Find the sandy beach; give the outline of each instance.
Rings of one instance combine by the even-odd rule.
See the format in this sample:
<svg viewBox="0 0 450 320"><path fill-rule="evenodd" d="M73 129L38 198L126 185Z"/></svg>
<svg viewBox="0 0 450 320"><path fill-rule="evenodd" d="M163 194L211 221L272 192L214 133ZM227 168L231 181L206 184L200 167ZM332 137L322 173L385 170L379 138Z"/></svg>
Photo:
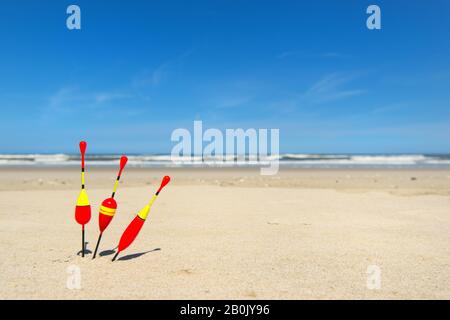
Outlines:
<svg viewBox="0 0 450 320"><path fill-rule="evenodd" d="M81 227L74 221L74 208L79 189L79 168L21 168L1 168L0 201L0 299L322 299L450 299L449 237L450 233L450 170L332 170L282 169L277 176L261 176L257 169L146 169L128 168L123 175L116 198L119 205L115 218L104 234L98 259L92 260L92 254L80 258ZM110 195L116 173L115 168L88 168L86 175L87 190L92 207L92 218L87 227L87 249L92 252L98 235L98 210L100 202ZM172 182L159 196L138 238L115 262L111 262L113 252L124 229L155 192L161 178L165 174L172 176ZM81 289L69 289L67 283L75 266L80 271ZM380 287L374 289L367 285L373 265L380 270Z"/></svg>

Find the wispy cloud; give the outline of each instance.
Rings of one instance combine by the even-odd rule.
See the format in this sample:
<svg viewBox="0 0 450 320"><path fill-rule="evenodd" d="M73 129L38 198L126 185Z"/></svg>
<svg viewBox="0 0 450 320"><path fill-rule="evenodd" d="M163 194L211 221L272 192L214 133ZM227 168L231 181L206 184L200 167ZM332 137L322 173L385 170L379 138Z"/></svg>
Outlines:
<svg viewBox="0 0 450 320"><path fill-rule="evenodd" d="M352 55L336 52L326 52L319 55L325 58L350 58L351 56Z"/></svg>
<svg viewBox="0 0 450 320"><path fill-rule="evenodd" d="M172 59L166 61L162 63L153 69L152 70L146 69L141 70L134 78L132 82L133 86L138 87L154 87L159 85L168 80L170 75L179 64L187 57L191 55L195 51L192 49L186 51Z"/></svg>
<svg viewBox="0 0 450 320"><path fill-rule="evenodd" d="M371 114L379 114L392 112L396 112L407 107L408 105L409 104L402 102L404 103L399 103L387 104L387 105L374 108L371 110L370 111Z"/></svg>
<svg viewBox="0 0 450 320"><path fill-rule="evenodd" d="M277 56L278 59L284 59L288 57L293 56L299 55L302 53L298 51L285 51L280 53Z"/></svg>
<svg viewBox="0 0 450 320"><path fill-rule="evenodd" d="M49 95L47 99L47 103L42 108L41 116L45 119L63 114L68 114L78 112L81 110L97 108L101 108L105 105L109 105L115 101L133 98L133 95L113 91L91 92L84 90L74 86L66 86L59 89L55 92Z"/></svg>
<svg viewBox="0 0 450 320"><path fill-rule="evenodd" d="M49 107L55 110L62 109L63 109L65 104L69 101L73 101L77 99L78 95L74 94L75 92L75 88L73 87L64 87L59 89L48 97L48 107Z"/></svg>
<svg viewBox="0 0 450 320"><path fill-rule="evenodd" d="M300 95L301 100L305 102L314 103L321 103L334 101L355 96L360 95L366 92L366 90L360 89L347 89L343 87L350 82L355 79L356 75L344 75L337 73L333 73L327 75L323 77L315 83L308 89Z"/></svg>
<svg viewBox="0 0 450 320"><path fill-rule="evenodd" d="M193 50L188 50L172 59L161 64L151 71L142 70L141 73L122 85L123 90L92 90L75 86L63 86L47 97L47 103L43 106L41 114L43 118L53 118L59 115L67 115L78 112L81 110L88 110L100 109L111 106L119 102L122 106L121 113L125 115L138 115L143 113L148 110L149 94L146 88L151 87L156 87L166 81L177 66L188 56L192 54ZM131 108L124 108L123 105L127 105Z"/></svg>
<svg viewBox="0 0 450 320"><path fill-rule="evenodd" d="M352 57L349 55L344 53L329 51L331 52L314 53L301 51L293 50L290 50L279 53L277 56L276 55L277 59L284 59L292 57L301 58L309 58L307 59L316 58L331 58L342 59Z"/></svg>
<svg viewBox="0 0 450 320"><path fill-rule="evenodd" d="M95 102L98 103L102 103L109 102L117 100L125 99L130 98L133 96L129 94L128 94L113 92L103 92L99 93L95 93L93 96Z"/></svg>
<svg viewBox="0 0 450 320"><path fill-rule="evenodd" d="M364 94L367 90L349 87L353 80L357 79L359 75L356 73L349 74L339 73L336 72L325 75L304 90L290 95L284 99L280 99L277 101L270 103L271 109L275 108L282 113L291 113L297 111L301 108L304 112L308 112L312 110L310 107L314 105L326 104L330 104L340 100L348 99L357 96Z"/></svg>
<svg viewBox="0 0 450 320"><path fill-rule="evenodd" d="M135 76L131 84L135 87L154 87L159 85L168 78L169 74L169 70L171 65L170 62L165 62L157 67L153 70L149 71L150 70L141 70L138 75Z"/></svg>
<svg viewBox="0 0 450 320"><path fill-rule="evenodd" d="M76 87L66 86L68 87L63 87L58 90L53 94L50 95L48 99L50 106L56 109L60 109L74 104L75 103L82 103L89 106L96 105L117 100L124 99L132 97L132 95L118 92L93 92L83 91Z"/></svg>

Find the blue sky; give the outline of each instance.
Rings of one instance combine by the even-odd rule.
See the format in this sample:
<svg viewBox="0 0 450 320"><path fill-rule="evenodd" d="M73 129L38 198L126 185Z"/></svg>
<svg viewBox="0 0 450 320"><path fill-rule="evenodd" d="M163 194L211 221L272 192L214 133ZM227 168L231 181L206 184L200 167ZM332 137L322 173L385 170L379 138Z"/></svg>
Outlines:
<svg viewBox="0 0 450 320"><path fill-rule="evenodd" d="M445 0L425 1L176 1L39 1L3 0L0 5L0 105L2 112L0 153L39 152L76 152L79 139L87 139L91 152L169 153L174 144L170 139L171 132L178 127L192 129L194 120L202 120L205 128L280 128L280 152L345 153L450 153L450 2ZM66 27L66 7L75 3L81 7L82 30L69 31ZM374 3L381 7L382 30L366 29L366 7Z"/></svg>

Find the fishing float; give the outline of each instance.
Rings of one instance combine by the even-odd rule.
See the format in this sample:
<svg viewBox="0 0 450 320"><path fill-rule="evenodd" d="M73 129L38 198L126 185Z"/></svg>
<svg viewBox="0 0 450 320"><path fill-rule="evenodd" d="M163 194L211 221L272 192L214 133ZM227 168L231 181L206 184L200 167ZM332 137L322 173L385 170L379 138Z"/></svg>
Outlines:
<svg viewBox="0 0 450 320"><path fill-rule="evenodd" d="M117 209L117 203L115 199L114 199L117 189L122 172L125 167L128 159L125 155L120 158L120 165L119 170L113 189L112 196L104 200L101 204L99 211L99 228L100 232L96 246L93 256L93 260L96 256L97 252L104 230L108 227L114 216Z"/></svg>
<svg viewBox="0 0 450 320"><path fill-rule="evenodd" d="M124 250L134 241L141 229L150 211L151 206L163 188L168 184L170 180L170 176L164 176L162 180L161 184L159 188L149 203L145 207L140 210L136 216L128 226L125 230L120 239L117 252L111 261L115 261L120 252Z"/></svg>
<svg viewBox="0 0 450 320"><path fill-rule="evenodd" d="M78 223L82 226L82 248L81 252L83 258L84 257L85 241L85 225L90 221L91 215L91 208L86 191L85 186L85 155L87 144L85 141L81 141L79 144L81 155L81 190L76 203L75 214L75 218Z"/></svg>

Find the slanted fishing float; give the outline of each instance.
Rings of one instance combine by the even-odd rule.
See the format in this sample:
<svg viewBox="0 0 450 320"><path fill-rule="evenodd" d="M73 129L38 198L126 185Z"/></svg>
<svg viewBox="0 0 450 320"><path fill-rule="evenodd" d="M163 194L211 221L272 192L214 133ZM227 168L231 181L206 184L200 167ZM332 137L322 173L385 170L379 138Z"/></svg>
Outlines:
<svg viewBox="0 0 450 320"><path fill-rule="evenodd" d="M137 236L145 221L150 211L151 206L163 188L168 184L170 180L170 176L164 176L164 177L159 188L149 203L143 208L139 211L137 215L128 226L122 235L118 246L118 250L114 257L113 257L112 261L115 261L120 252L126 249L134 240Z"/></svg>
<svg viewBox="0 0 450 320"><path fill-rule="evenodd" d="M117 209L117 203L115 199L114 199L122 172L125 167L128 159L125 155L120 158L120 166L117 178L116 179L111 197L108 198L103 201L100 207L99 214L99 228L100 232L96 246L93 256L93 260L96 256L97 252L102 236L103 232L107 227L111 221Z"/></svg>
<svg viewBox="0 0 450 320"><path fill-rule="evenodd" d="M75 213L75 218L78 223L82 225L82 248L81 252L83 258L84 257L85 245L85 225L90 221L91 215L91 208L85 188L85 155L87 144L85 141L81 141L79 144L81 155L81 190L76 204Z"/></svg>

